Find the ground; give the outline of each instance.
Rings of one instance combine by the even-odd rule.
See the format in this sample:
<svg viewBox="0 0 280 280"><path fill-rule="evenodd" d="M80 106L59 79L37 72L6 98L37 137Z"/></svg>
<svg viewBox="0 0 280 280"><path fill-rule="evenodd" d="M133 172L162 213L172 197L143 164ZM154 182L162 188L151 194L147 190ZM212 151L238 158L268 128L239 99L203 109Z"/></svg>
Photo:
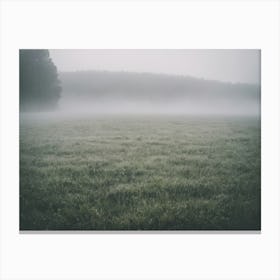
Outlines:
<svg viewBox="0 0 280 280"><path fill-rule="evenodd" d="M20 122L20 230L27 230L210 230L242 229L251 230L260 230L260 197L261 191L260 168L261 163L260 152L260 120L256 117L214 117L166 116L96 116L80 118L43 118L38 117L28 118L22 115Z"/></svg>

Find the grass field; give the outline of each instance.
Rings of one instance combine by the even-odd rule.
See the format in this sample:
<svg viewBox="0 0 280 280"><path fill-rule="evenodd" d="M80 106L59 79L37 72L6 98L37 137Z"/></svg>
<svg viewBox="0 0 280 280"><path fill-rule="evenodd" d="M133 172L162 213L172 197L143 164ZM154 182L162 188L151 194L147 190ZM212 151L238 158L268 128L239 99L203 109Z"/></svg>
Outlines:
<svg viewBox="0 0 280 280"><path fill-rule="evenodd" d="M114 116L73 119L68 118L54 119L27 119L21 115L20 126L20 230L187 230L214 229L219 230L234 229L260 230L260 195L261 191L260 170L261 161L260 154L260 122L259 118L241 117L202 117L172 116L160 117Z"/></svg>

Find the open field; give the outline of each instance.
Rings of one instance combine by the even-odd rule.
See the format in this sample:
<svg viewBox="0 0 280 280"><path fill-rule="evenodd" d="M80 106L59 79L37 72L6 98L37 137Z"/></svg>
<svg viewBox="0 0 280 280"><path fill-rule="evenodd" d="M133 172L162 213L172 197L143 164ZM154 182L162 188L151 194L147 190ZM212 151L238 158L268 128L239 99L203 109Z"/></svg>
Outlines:
<svg viewBox="0 0 280 280"><path fill-rule="evenodd" d="M244 229L260 229L260 195L261 191L260 170L261 161L260 154L260 120L256 117L233 117L141 116L114 116L73 119L68 118L54 119L28 119L21 115L20 126L20 230L155 230Z"/></svg>

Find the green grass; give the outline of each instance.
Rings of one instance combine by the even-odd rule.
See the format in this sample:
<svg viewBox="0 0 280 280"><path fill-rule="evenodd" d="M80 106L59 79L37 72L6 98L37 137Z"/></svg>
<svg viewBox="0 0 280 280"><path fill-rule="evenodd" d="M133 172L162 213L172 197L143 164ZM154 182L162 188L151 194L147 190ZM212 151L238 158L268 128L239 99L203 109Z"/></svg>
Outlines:
<svg viewBox="0 0 280 280"><path fill-rule="evenodd" d="M260 195L261 191L260 172L260 122L258 118L202 117L198 118L184 117L125 117L110 116L84 119L36 120L21 119L20 128L20 230L27 230L209 230L260 230Z"/></svg>

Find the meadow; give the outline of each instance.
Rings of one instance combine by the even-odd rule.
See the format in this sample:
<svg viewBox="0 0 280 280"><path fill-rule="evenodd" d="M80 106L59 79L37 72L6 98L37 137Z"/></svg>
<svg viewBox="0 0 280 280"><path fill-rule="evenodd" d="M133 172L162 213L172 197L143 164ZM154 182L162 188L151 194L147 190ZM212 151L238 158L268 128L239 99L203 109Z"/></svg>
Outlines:
<svg viewBox="0 0 280 280"><path fill-rule="evenodd" d="M42 118L38 117L26 118L23 113L20 118L20 230L259 230L261 225L261 163L260 122L259 117L241 117L203 116L199 117L183 116L97 116L74 118Z"/></svg>

